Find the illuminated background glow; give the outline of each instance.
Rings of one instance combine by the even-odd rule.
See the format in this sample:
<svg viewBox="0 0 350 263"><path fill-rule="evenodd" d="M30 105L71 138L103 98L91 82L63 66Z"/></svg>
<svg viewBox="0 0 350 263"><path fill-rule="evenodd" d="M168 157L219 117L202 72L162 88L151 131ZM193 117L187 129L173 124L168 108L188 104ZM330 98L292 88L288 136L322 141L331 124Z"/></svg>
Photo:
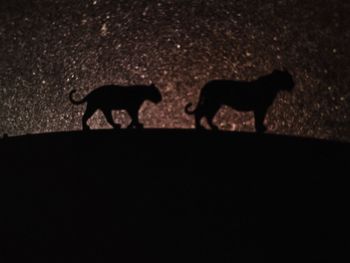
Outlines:
<svg viewBox="0 0 350 263"><path fill-rule="evenodd" d="M111 83L124 85L156 83L163 95L163 100L160 104L144 103L139 116L146 128L194 128L194 118L183 113L187 102L196 102L201 87L210 80L220 78L226 79L251 80L285 66L295 78L296 87L292 94L281 93L268 113L266 122L271 133L350 141L350 76L349 72L350 42L350 2L341 0L318 1L280 0L219 1L215 0L174 1L166 0L153 1L73 0L20 0L8 1L0 0L0 134L15 135L81 129L81 117L85 107L73 106L68 99L68 92L74 88L78 90L76 98L81 97L98 86ZM252 113L240 113L223 107L214 120L223 130L254 131ZM90 121L91 128L110 128L102 114L97 112ZM126 126L130 120L125 112L114 112L115 120Z"/></svg>

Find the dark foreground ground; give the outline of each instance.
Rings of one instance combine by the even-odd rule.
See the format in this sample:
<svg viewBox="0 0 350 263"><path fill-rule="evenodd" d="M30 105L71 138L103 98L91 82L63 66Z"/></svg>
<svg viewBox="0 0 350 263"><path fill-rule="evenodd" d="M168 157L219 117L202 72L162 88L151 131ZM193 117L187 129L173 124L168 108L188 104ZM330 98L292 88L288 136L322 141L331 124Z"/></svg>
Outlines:
<svg viewBox="0 0 350 263"><path fill-rule="evenodd" d="M349 163L350 145L346 144L281 136L234 133L216 133L179 130L158 130L124 131L110 131L75 132L35 135L0 139L1 174L0 178L1 240L5 242L1 247L0 262L234 262L349 262L349 195Z"/></svg>

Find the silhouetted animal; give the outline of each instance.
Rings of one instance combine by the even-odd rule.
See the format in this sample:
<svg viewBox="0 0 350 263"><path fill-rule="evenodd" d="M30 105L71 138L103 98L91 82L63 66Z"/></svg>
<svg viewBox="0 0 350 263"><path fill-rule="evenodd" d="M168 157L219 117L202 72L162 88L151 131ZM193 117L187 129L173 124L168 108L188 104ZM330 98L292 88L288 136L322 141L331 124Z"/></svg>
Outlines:
<svg viewBox="0 0 350 263"><path fill-rule="evenodd" d="M192 103L187 104L185 111L188 114L195 114L195 124L197 129L201 129L205 128L201 124L201 119L205 116L212 130L218 130L217 126L213 124L213 119L222 105L227 105L238 111L253 111L255 118L255 128L258 133L262 133L266 131L266 127L264 125L264 120L268 109L272 104L276 97L277 93L281 90L291 91L295 85L292 76L285 70L274 70L271 74L261 77L254 81L249 82L245 81L225 80L214 80L207 83L201 90L198 104L195 110L188 109L192 106Z"/></svg>
<svg viewBox="0 0 350 263"><path fill-rule="evenodd" d="M91 92L82 99L78 101L73 99L73 95L77 90L72 90L69 95L70 100L73 104L78 105L86 102L87 106L82 119L83 130L87 130L90 128L87 124L88 119L93 115L96 110L101 110L106 118L109 124L113 126L115 129L119 129L121 125L114 122L112 115L112 110L119 110L123 109L127 111L132 120L128 128L143 128L143 125L139 122L138 113L141 106L146 99L154 103L159 103L162 99L161 93L155 85L153 84L147 86L143 85L127 86L108 85L97 88Z"/></svg>

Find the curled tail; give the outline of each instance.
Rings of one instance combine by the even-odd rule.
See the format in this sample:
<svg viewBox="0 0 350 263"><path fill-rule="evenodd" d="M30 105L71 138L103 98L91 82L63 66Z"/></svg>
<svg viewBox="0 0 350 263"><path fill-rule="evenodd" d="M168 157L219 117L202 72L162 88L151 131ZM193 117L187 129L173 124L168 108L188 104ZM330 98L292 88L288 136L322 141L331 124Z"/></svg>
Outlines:
<svg viewBox="0 0 350 263"><path fill-rule="evenodd" d="M192 103L188 103L185 107L185 112L188 114L194 114L197 110L197 108L196 108L192 110L189 109L194 105Z"/></svg>
<svg viewBox="0 0 350 263"><path fill-rule="evenodd" d="M74 88L69 94L69 98L72 104L77 105L81 104L86 102L86 97L82 98L84 99L78 100L74 100L73 95L76 91Z"/></svg>

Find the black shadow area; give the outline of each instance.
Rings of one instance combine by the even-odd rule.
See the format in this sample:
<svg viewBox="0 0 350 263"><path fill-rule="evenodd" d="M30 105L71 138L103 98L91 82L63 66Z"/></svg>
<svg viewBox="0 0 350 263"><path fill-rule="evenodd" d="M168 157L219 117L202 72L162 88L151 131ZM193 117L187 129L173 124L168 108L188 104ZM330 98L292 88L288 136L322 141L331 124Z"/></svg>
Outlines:
<svg viewBox="0 0 350 263"><path fill-rule="evenodd" d="M82 132L67 132L4 138L0 140L1 174L0 178L1 220L2 257L8 262L22 262L30 260L37 262L139 262L147 261L164 262L346 262L350 219L347 212L349 197L349 144L318 140L265 134L214 132L190 130L145 130L105 130Z"/></svg>

